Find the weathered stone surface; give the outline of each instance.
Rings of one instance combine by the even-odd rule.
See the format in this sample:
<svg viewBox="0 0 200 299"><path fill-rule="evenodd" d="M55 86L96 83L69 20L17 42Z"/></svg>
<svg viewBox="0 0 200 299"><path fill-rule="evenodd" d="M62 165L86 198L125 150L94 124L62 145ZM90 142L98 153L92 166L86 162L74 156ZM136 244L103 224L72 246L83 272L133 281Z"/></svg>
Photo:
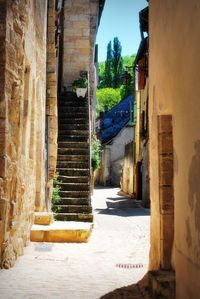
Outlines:
<svg viewBox="0 0 200 299"><path fill-rule="evenodd" d="M16 256L13 250L13 248L11 244L12 243L8 241L3 244L3 249L1 263L1 268L8 269L9 269L9 268L14 266L16 260Z"/></svg>
<svg viewBox="0 0 200 299"><path fill-rule="evenodd" d="M0 2L0 28L2 28L1 23L5 25L5 31L6 35L0 30L1 51L0 64L4 64L0 69L0 98L0 178L0 231L3 232L0 239L0 245L1 267L6 268L12 267L17 256L23 254L23 248L29 240L30 234L30 228L33 222L33 214L35 207L35 199L36 193L40 200L40 209L44 208L45 204L44 192L45 188L44 161L44 131L45 109L44 100L46 96L46 41L44 37L46 34L46 29L42 24L46 19L46 13L41 19L36 16L46 11L46 1L43 1L33 6L31 2L23 0L19 1L10 1Z"/></svg>
<svg viewBox="0 0 200 299"><path fill-rule="evenodd" d="M170 269L171 265L172 249L173 245L174 231L174 199L173 176L173 149L172 126L172 115L160 115L158 118L158 144L159 166L159 196L161 219L160 227L161 239L161 265L162 269Z"/></svg>

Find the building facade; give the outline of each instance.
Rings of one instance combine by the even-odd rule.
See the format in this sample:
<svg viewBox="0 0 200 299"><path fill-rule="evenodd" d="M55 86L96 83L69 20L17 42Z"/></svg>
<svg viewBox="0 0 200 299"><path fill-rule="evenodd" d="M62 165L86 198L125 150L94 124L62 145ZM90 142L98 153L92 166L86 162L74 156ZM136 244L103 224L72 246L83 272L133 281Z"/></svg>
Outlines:
<svg viewBox="0 0 200 299"><path fill-rule="evenodd" d="M150 55L149 80L149 107L150 163L151 224L151 242L150 269L174 269L176 274L176 299L199 299L200 285L200 251L199 190L200 133L199 129L200 111L200 86L199 82L200 72L200 44L198 39L200 24L200 4L198 0L186 1L188 0L166 1L152 0L150 4L149 24L150 32L150 42L149 51Z"/></svg>
<svg viewBox="0 0 200 299"><path fill-rule="evenodd" d="M57 150L58 118L57 109L57 86L60 93L67 84L71 82L81 70L88 70L90 77L90 101L92 106L92 98L94 94L94 76L92 72L96 33L104 1L91 0L83 1L27 0L1 0L0 5L0 39L1 43L0 72L1 79L0 84L1 88L0 95L0 264L2 268L9 268L13 266L17 257L23 253L23 249L29 241L31 226L34 220L34 211L49 211L51 207L51 198L53 179L56 170Z"/></svg>

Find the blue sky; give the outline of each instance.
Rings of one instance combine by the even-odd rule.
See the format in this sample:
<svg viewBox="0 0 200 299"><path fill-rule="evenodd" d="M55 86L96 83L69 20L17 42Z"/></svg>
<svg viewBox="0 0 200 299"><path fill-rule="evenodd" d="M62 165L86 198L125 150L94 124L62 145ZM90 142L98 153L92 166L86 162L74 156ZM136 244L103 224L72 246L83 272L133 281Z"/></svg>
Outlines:
<svg viewBox="0 0 200 299"><path fill-rule="evenodd" d="M107 45L110 40L113 41L113 38L117 36L121 42L122 48L122 56L136 54L140 42L139 19L138 15L139 11L146 7L148 3L146 0L106 0L97 36L97 40L96 42L99 46L98 54L98 58L99 62L106 60L106 55Z"/></svg>

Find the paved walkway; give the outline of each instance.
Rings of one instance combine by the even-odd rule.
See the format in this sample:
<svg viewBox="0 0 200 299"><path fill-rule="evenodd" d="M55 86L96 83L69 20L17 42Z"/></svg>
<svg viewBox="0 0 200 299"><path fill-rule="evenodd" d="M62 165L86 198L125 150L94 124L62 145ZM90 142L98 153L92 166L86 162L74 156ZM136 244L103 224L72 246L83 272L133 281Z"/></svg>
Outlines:
<svg viewBox="0 0 200 299"><path fill-rule="evenodd" d="M19 258L14 268L0 271L0 299L9 299L13 298L18 299L34 299L38 298L43 299L96 299L118 288L135 283L143 277L147 270L149 247L149 228L150 222L149 211L140 207L131 200L124 197L119 197L118 193L118 189L100 188L95 190L93 198L93 205L95 216L94 227L92 235L88 243L76 244L46 243L32 243L25 249L24 256ZM145 298L143 297L129 297L125 295L120 297L111 293L111 297L108 295L104 298ZM105 201L109 201L107 205Z"/></svg>

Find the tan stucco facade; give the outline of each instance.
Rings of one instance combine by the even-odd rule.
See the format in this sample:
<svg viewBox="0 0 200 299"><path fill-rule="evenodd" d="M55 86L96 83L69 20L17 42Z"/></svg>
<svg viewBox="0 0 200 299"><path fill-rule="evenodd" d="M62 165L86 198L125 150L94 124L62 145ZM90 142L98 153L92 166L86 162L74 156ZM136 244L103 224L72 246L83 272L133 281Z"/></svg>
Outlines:
<svg viewBox="0 0 200 299"><path fill-rule="evenodd" d="M149 106L150 140L150 179L151 201L151 246L150 269L173 267L176 272L176 299L196 299L200 291L200 223L199 219L200 207L200 133L199 129L200 109L200 86L199 82L200 74L200 61L199 57L200 49L199 35L200 21L200 4L198 0L186 0L168 1L152 0L150 4L149 24L150 28L150 54L149 93L150 97ZM162 141L160 136L164 123L160 122L163 116L171 117L173 154L173 167L172 171L173 179L172 194L168 193L165 198L169 205L174 203L174 217L170 208L163 214L161 209L160 176L160 149L163 144L157 144ZM168 237L171 245L173 240L173 230L174 238L173 246L166 243ZM168 255L163 257L163 252L167 247ZM170 168L166 174L166 178L170 173Z"/></svg>

